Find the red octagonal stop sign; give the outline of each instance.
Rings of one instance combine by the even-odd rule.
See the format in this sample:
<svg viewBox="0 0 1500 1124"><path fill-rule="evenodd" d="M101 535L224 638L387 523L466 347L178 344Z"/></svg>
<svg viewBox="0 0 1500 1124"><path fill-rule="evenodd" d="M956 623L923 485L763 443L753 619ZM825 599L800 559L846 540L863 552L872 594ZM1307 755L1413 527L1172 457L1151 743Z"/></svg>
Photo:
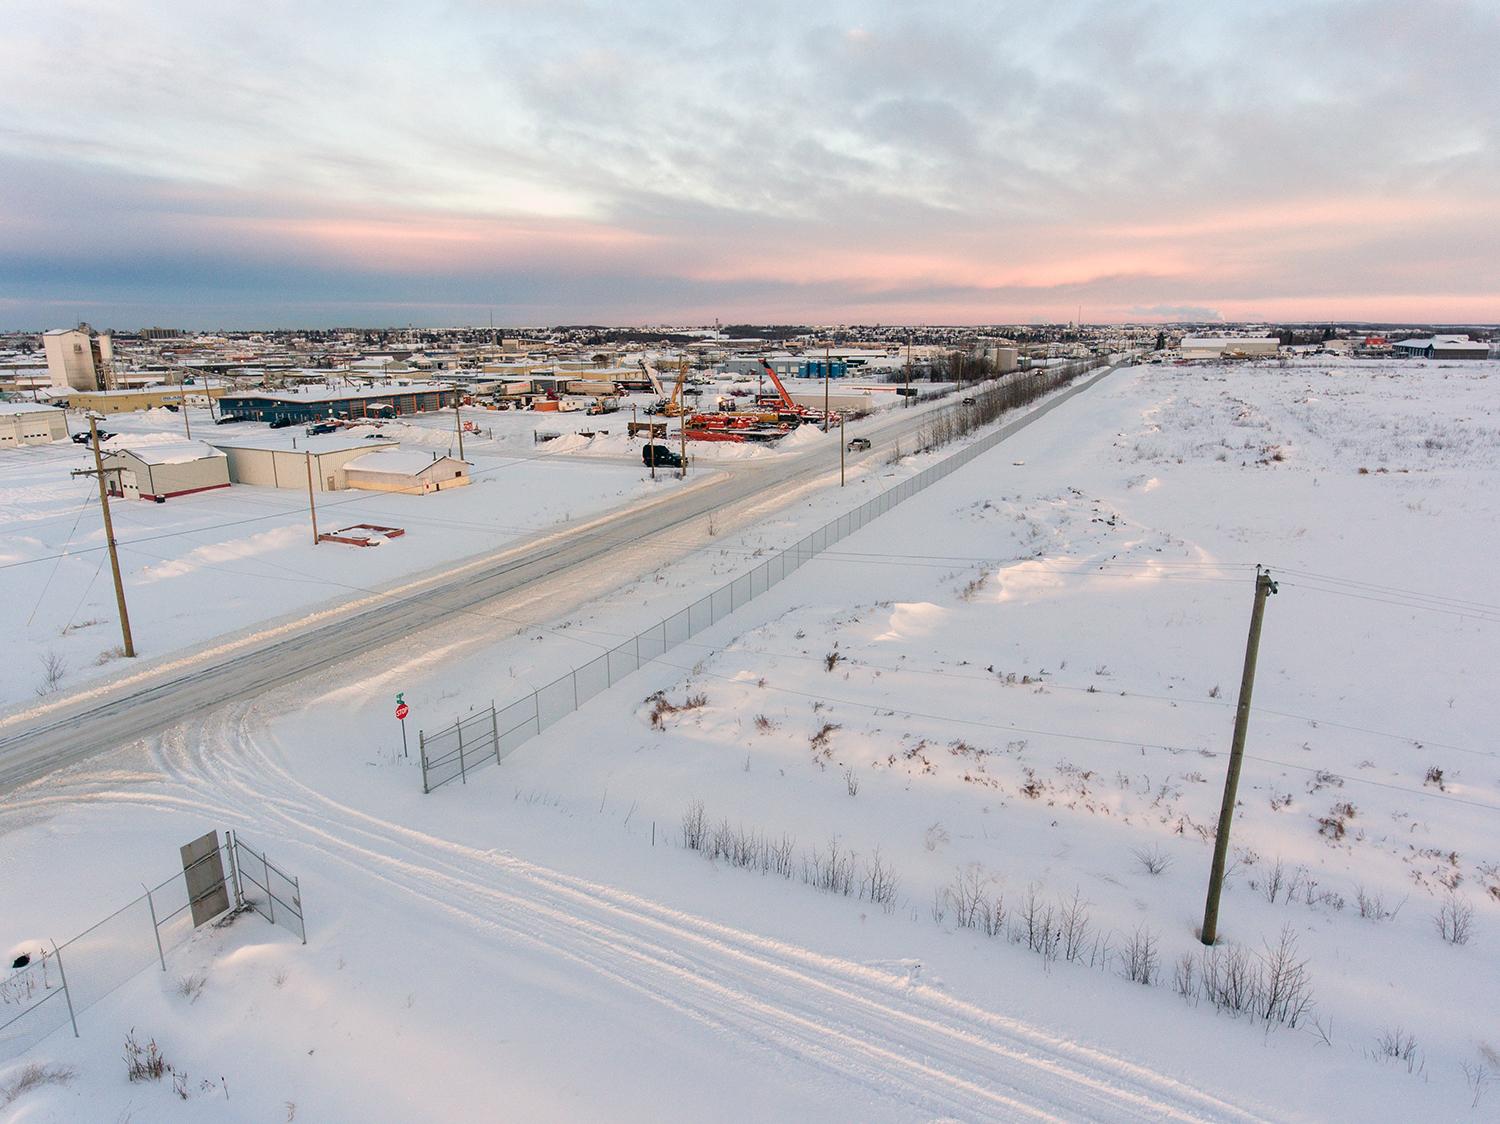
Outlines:
<svg viewBox="0 0 1500 1124"><path fill-rule="evenodd" d="M403 702L396 706L395 715L398 720L404 720L407 716L409 712L409 706Z"/></svg>

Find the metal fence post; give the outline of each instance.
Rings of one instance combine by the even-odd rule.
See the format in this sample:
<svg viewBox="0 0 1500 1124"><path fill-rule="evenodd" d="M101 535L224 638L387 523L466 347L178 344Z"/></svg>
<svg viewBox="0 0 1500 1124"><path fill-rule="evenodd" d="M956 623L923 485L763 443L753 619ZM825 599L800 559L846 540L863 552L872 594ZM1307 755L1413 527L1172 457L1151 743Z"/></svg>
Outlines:
<svg viewBox="0 0 1500 1124"><path fill-rule="evenodd" d="M269 873L269 863L263 851L260 856L262 860L265 880L265 887L267 895L268 921L274 925L274 894Z"/></svg>
<svg viewBox="0 0 1500 1124"><path fill-rule="evenodd" d="M492 735L497 766L500 764L500 742L498 732L498 726L497 713L494 700L492 700L491 708L492 728Z"/></svg>
<svg viewBox="0 0 1500 1124"><path fill-rule="evenodd" d="M231 874L234 886L236 907L243 907L243 897L242 882L238 864L237 848L237 840L232 830L226 830L227 846L230 862Z"/></svg>
<svg viewBox="0 0 1500 1124"><path fill-rule="evenodd" d="M570 677L572 682L573 698L573 708L575 712L579 708L577 678L576 670L570 672Z"/></svg>
<svg viewBox="0 0 1500 1124"><path fill-rule="evenodd" d="M67 1003L71 1023L75 1038L80 1037L76 1022L76 1018L67 981L64 967L59 948L54 939L54 955L57 961L60 976L65 999Z"/></svg>
<svg viewBox="0 0 1500 1124"><path fill-rule="evenodd" d="M301 943L305 946L307 942L305 926L305 907L300 894L300 880L294 875L292 879L297 906L297 912L301 934Z"/></svg>
<svg viewBox="0 0 1500 1124"><path fill-rule="evenodd" d="M541 731L539 705L539 693L533 690L534 714L534 718L537 734Z"/></svg>
<svg viewBox="0 0 1500 1124"><path fill-rule="evenodd" d="M423 790L424 794L430 794L430 789L428 781L428 764L425 752L425 735L423 731L419 730L419 751L422 776Z"/></svg>
<svg viewBox="0 0 1500 1124"><path fill-rule="evenodd" d="M166 971L163 952L159 930L159 925L154 908L154 901L150 889L141 883L145 891L148 902L159 959L162 971Z"/></svg>

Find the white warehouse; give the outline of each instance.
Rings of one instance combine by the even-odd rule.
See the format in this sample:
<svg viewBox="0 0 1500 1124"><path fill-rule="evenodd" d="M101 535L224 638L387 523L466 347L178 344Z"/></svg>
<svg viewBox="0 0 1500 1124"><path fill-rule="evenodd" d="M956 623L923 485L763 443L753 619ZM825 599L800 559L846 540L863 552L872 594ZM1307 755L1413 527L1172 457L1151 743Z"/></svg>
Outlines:
<svg viewBox="0 0 1500 1124"><path fill-rule="evenodd" d="M0 447L45 444L68 438L68 428L64 411L56 407L37 403L15 402L0 403Z"/></svg>

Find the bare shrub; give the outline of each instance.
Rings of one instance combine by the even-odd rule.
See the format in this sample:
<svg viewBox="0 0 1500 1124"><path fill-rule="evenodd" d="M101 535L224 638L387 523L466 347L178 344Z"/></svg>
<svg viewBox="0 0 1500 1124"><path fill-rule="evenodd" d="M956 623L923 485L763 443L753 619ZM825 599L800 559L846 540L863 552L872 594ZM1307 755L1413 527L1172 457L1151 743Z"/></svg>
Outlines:
<svg viewBox="0 0 1500 1124"><path fill-rule="evenodd" d="M953 882L941 892L946 903L952 907L956 926L960 928L979 928L989 913L988 892L992 879L978 864L969 864L956 872Z"/></svg>
<svg viewBox="0 0 1500 1124"><path fill-rule="evenodd" d="M1387 908L1383 900L1383 896L1377 893L1366 892L1365 886L1361 885L1356 888L1356 900L1359 916L1364 919L1382 921L1393 919L1399 911L1400 904L1391 909Z"/></svg>
<svg viewBox="0 0 1500 1124"><path fill-rule="evenodd" d="M831 838L825 849L806 852L803 859L803 881L817 889L848 897L855 888L855 856L853 852L841 847L836 836Z"/></svg>
<svg viewBox="0 0 1500 1124"><path fill-rule="evenodd" d="M1061 949L1064 959L1070 963L1080 961L1085 954L1093 931L1088 912L1088 904L1076 888L1073 897L1060 906L1060 921Z"/></svg>
<svg viewBox="0 0 1500 1124"><path fill-rule="evenodd" d="M1171 864L1171 858L1156 845L1149 848L1140 847L1133 849L1132 853L1140 867L1148 874L1154 876L1162 874Z"/></svg>
<svg viewBox="0 0 1500 1124"><path fill-rule="evenodd" d="M759 733L770 733L776 728L776 724L764 714L757 714L752 722Z"/></svg>
<svg viewBox="0 0 1500 1124"><path fill-rule="evenodd" d="M1424 781L1424 785L1429 785L1437 787L1441 791L1446 791L1445 787L1444 772L1442 768L1434 766L1427 770Z"/></svg>
<svg viewBox="0 0 1500 1124"><path fill-rule="evenodd" d="M790 879L794 871L793 859L796 847L795 838L786 834L776 839L767 839L765 847L765 857L763 870Z"/></svg>
<svg viewBox="0 0 1500 1124"><path fill-rule="evenodd" d="M1157 982L1160 970L1157 939L1148 927L1140 925L1131 935L1120 955L1125 978L1145 986L1152 986Z"/></svg>
<svg viewBox="0 0 1500 1124"><path fill-rule="evenodd" d="M1294 1028L1307 1017L1313 1004L1306 960L1299 959L1295 935L1289 925L1284 925L1276 946L1267 945L1262 957L1257 989L1258 1013L1266 1023L1276 1023Z"/></svg>
<svg viewBox="0 0 1500 1124"><path fill-rule="evenodd" d="M1261 887L1262 891L1270 903L1274 904L1287 888L1287 878L1283 862L1278 858L1273 865L1268 869Z"/></svg>
<svg viewBox="0 0 1500 1124"><path fill-rule="evenodd" d="M1445 899L1434 919L1435 926L1443 940L1453 945L1466 945L1473 936L1473 906L1455 894L1450 893Z"/></svg>
<svg viewBox="0 0 1500 1124"><path fill-rule="evenodd" d="M851 797L856 796L859 790L860 782L857 774L852 766L846 766L843 772L847 792Z"/></svg>
<svg viewBox="0 0 1500 1124"><path fill-rule="evenodd" d="M702 850L707 834L707 824L704 807L702 801L694 801L684 814L682 824L684 846L692 850Z"/></svg>
<svg viewBox="0 0 1500 1124"><path fill-rule="evenodd" d="M1201 993L1217 1010L1240 1014L1253 1011L1258 990L1258 983L1255 963L1244 950L1236 946L1224 947L1217 946L1204 950L1200 960Z"/></svg>
<svg viewBox="0 0 1500 1124"><path fill-rule="evenodd" d="M1175 965L1173 983L1174 988L1183 998L1195 1003L1199 994L1199 983L1197 975L1197 963L1192 953L1184 952L1179 957Z"/></svg>
<svg viewBox="0 0 1500 1124"><path fill-rule="evenodd" d="M882 857L877 847L871 857L864 865L864 871L860 884L860 897L880 906L888 913L895 908L900 880L893 868L888 865Z"/></svg>
<svg viewBox="0 0 1500 1124"><path fill-rule="evenodd" d="M1414 1035L1407 1033L1399 1025L1393 1029L1384 1029L1376 1036L1373 1056L1378 1060L1393 1060L1404 1063L1408 1073L1415 1072L1421 1064L1417 1041Z"/></svg>
<svg viewBox="0 0 1500 1124"><path fill-rule="evenodd" d="M1467 1062L1461 1062L1460 1067L1464 1075L1466 1083L1472 1093L1471 1109L1476 1108L1483 1096L1494 1076L1486 1065Z"/></svg>
<svg viewBox="0 0 1500 1124"><path fill-rule="evenodd" d="M841 654L836 649L826 654L824 658L825 670L831 673L842 658Z"/></svg>
<svg viewBox="0 0 1500 1124"><path fill-rule="evenodd" d="M67 664L65 659L54 651L49 651L39 657L42 668L42 679L34 692L39 696L50 695L58 690L61 682L67 672Z"/></svg>
<svg viewBox="0 0 1500 1124"><path fill-rule="evenodd" d="M52 1085L65 1085L72 1080L76 1072L72 1067L32 1062L22 1067L13 1079L0 1088L0 1108L7 1107L22 1096L36 1089Z"/></svg>
<svg viewBox="0 0 1500 1124"><path fill-rule="evenodd" d="M127 1073L130 1082L153 1081L159 1080L171 1068L153 1038L143 1045L137 1040L133 1026L127 1033L124 1044L124 1059L127 1064Z"/></svg>
<svg viewBox="0 0 1500 1124"><path fill-rule="evenodd" d="M1056 958L1062 935L1055 908L1052 904L1043 901L1039 884L1032 882L1028 887L1012 926L1012 940L1018 943L1024 943L1028 950L1040 954L1049 961Z"/></svg>

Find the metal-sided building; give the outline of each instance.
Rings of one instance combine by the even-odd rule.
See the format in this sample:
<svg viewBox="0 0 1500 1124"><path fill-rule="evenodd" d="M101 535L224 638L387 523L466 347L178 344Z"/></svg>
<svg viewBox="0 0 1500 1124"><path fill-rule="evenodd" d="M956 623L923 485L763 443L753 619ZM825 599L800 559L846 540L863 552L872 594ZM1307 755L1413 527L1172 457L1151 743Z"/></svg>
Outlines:
<svg viewBox="0 0 1500 1124"><path fill-rule="evenodd" d="M284 439L273 433L263 438L249 438L241 440L212 440L211 445L227 455L229 479L235 483L280 488L307 489L310 463L314 490L319 491L342 490L347 487L344 477L344 467L350 462L376 451L396 450L400 446L395 442L352 439L335 435Z"/></svg>
<svg viewBox="0 0 1500 1124"><path fill-rule="evenodd" d="M390 450L371 452L349 462L343 467L347 487L355 489L422 494L470 484L470 463L447 455L433 458L419 451Z"/></svg>
<svg viewBox="0 0 1500 1124"><path fill-rule="evenodd" d="M139 498L162 502L169 498L231 486L225 454L201 442L184 440L126 448L111 448L102 456L105 469L117 468L122 470L107 477L111 494L125 498Z"/></svg>
<svg viewBox="0 0 1500 1124"><path fill-rule="evenodd" d="M1437 335L1427 338L1413 338L1396 342L1392 346L1398 356L1410 358L1485 360L1489 357L1490 345L1482 341L1471 341L1467 335Z"/></svg>
<svg viewBox="0 0 1500 1124"><path fill-rule="evenodd" d="M64 411L54 406L24 402L2 402L0 406L0 447L45 444L68 438L68 428Z"/></svg>
<svg viewBox="0 0 1500 1124"><path fill-rule="evenodd" d="M218 402L222 416L267 422L285 419L296 424L332 418L393 417L452 407L455 390L444 383L377 388L336 388L310 387L280 391L242 391L224 395Z"/></svg>

